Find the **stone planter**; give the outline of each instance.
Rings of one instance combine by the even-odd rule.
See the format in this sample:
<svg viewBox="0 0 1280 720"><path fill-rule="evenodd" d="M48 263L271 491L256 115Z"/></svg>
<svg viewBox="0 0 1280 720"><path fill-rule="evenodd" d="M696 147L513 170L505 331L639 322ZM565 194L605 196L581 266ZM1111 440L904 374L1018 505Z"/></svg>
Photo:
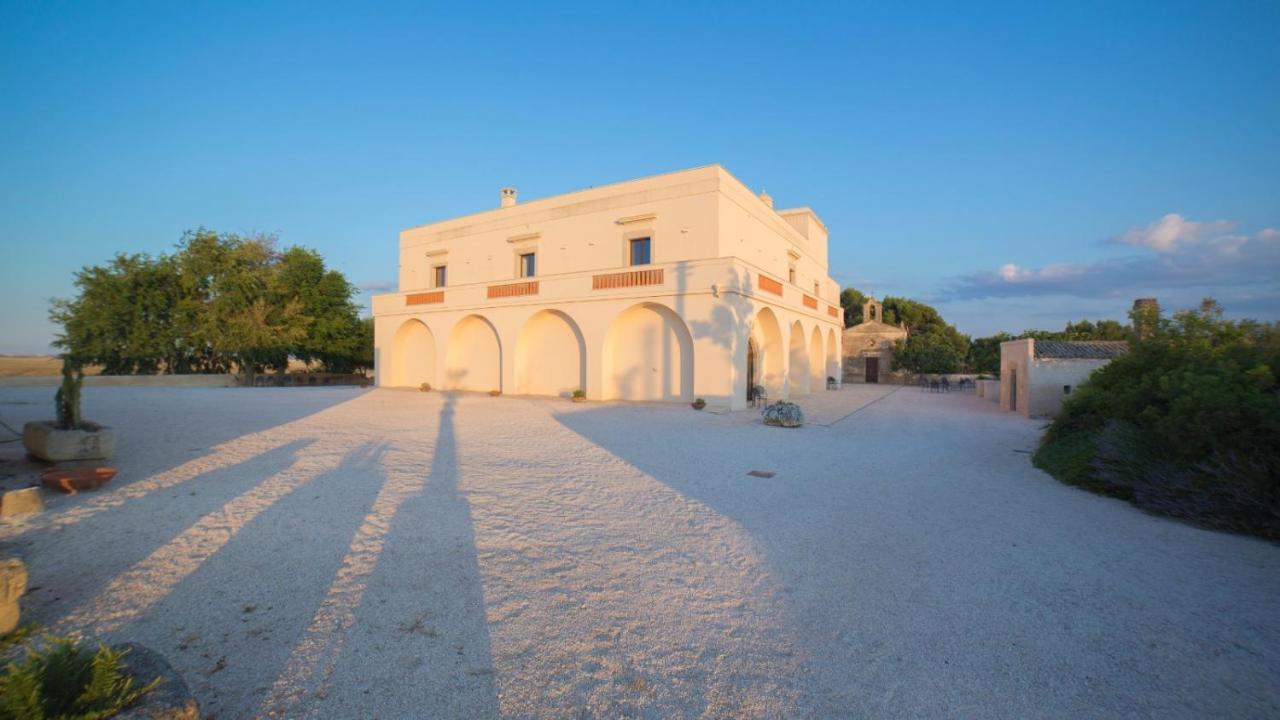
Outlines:
<svg viewBox="0 0 1280 720"><path fill-rule="evenodd" d="M54 462L79 460L108 459L114 454L115 436L111 428L84 421L79 428L70 430L60 429L54 421L35 421L26 423L23 430L23 444L31 455L44 460Z"/></svg>
<svg viewBox="0 0 1280 720"><path fill-rule="evenodd" d="M571 398L572 402L577 403L582 403L586 401L586 396L572 396Z"/></svg>

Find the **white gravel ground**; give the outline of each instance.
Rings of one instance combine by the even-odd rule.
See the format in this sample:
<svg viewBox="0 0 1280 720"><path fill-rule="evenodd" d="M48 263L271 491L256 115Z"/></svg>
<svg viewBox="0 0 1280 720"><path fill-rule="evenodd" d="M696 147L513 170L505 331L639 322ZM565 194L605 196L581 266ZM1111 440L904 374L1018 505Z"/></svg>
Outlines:
<svg viewBox="0 0 1280 720"><path fill-rule="evenodd" d="M86 389L86 416L119 429L119 478L106 489L74 497L46 496L49 510L31 521L0 525L0 551L25 556L34 588L23 600L25 616L53 628L141 642L163 652L188 680L209 717L751 717L1257 717L1280 716L1280 546L1185 526L1057 483L1028 463L1040 426L971 396L857 386L808 401L815 424L798 430L765 428L749 413L713 415L678 406L574 405L564 401L359 389ZM52 389L0 389L0 420L14 426L48 414ZM7 442L0 445L0 480L9 487L24 483L33 467Z"/></svg>

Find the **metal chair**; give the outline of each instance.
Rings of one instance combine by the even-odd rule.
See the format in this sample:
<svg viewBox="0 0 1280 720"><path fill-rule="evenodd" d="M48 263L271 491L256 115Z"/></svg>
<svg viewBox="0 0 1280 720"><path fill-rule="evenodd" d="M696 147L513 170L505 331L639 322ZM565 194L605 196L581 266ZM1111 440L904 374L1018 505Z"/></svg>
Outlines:
<svg viewBox="0 0 1280 720"><path fill-rule="evenodd" d="M768 406L768 396L766 388L760 385L755 385L752 389L751 403L752 407Z"/></svg>

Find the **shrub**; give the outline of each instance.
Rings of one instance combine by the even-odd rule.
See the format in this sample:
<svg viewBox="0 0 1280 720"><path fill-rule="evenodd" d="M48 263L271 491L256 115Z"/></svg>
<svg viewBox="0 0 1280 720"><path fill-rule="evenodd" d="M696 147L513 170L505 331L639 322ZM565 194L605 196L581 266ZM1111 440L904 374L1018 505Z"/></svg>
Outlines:
<svg viewBox="0 0 1280 720"><path fill-rule="evenodd" d="M123 659L124 652L100 644L96 650L78 644L73 638L46 635L42 647L31 647L22 659L9 662L0 676L0 720L39 718L54 718L70 720L94 720L111 717L159 685L158 678L143 686L136 686L134 678L128 675Z"/></svg>
<svg viewBox="0 0 1280 720"><path fill-rule="evenodd" d="M585 391L581 389L577 389L572 392L572 397L582 399L580 398L585 398Z"/></svg>
<svg viewBox="0 0 1280 720"><path fill-rule="evenodd" d="M1142 508L1211 525L1280 539L1280 396L1280 329L1275 324L1225 321L1217 303L1207 299L1200 308L1157 322L1145 337L1132 341L1129 352L1094 373L1062 407L1035 457L1036 464L1065 482L1127 498Z"/></svg>

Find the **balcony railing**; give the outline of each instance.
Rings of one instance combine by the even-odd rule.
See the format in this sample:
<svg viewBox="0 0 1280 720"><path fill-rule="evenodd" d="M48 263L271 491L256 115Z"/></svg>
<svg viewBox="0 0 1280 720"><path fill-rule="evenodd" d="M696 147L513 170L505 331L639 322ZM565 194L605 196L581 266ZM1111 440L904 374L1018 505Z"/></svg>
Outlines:
<svg viewBox="0 0 1280 720"><path fill-rule="evenodd" d="M592 290L627 288L654 285L660 285L664 283L664 270L660 268L644 270L594 275L592 279Z"/></svg>
<svg viewBox="0 0 1280 720"><path fill-rule="evenodd" d="M508 284L487 286L487 297L490 299L505 298L538 294L539 288L538 280Z"/></svg>
<svg viewBox="0 0 1280 720"><path fill-rule="evenodd" d="M797 311L820 316L825 309L829 322L839 322L843 310L815 294L770 276L752 265L735 258L718 258L690 262L584 271L547 275L537 278L517 278L454 285L447 288L424 289L376 296L373 301L375 315L439 311L497 304L539 302L543 298L567 301L587 297L646 295L668 295L689 288L739 288L738 292L755 296L762 301L782 304ZM756 276L751 286L741 287L737 285L744 272ZM546 283L546 293L541 292Z"/></svg>
<svg viewBox="0 0 1280 720"><path fill-rule="evenodd" d="M405 296L405 306L416 305L443 303L444 299L444 291L433 291L435 292L415 293L409 294Z"/></svg>
<svg viewBox="0 0 1280 720"><path fill-rule="evenodd" d="M772 293L779 296L783 295L783 286L780 282L767 277L762 274L758 274L758 287L762 290Z"/></svg>

